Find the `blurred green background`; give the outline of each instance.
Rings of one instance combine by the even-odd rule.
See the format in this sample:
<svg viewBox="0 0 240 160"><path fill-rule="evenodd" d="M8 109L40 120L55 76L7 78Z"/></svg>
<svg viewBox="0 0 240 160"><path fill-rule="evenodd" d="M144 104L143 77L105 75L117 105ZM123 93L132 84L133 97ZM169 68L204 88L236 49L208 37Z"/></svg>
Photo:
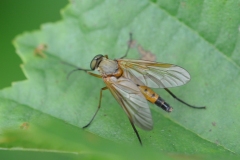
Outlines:
<svg viewBox="0 0 240 160"><path fill-rule="evenodd" d="M1 77L0 82L0 89L11 86L11 82L14 82L26 79L19 65L22 64L21 60L16 53L14 48L12 44L13 39L18 35L26 31L31 31L39 29L41 24L43 23L59 21L61 18L60 13L60 9L67 5L68 1L66 0L43 0L39 1L35 0L1 0L0 3L0 73ZM64 155L60 155L53 153L45 154L47 153L30 153L26 154L20 152L18 156L12 154L11 151L1 150L0 153L0 157L4 159L16 159L17 156L21 159L35 158L40 159L48 158L49 159L68 159L69 157Z"/></svg>
<svg viewBox="0 0 240 160"><path fill-rule="evenodd" d="M42 23L59 21L61 18L60 13L60 9L67 5L68 0L43 0L39 1L35 0L1 0L0 3L0 73L1 77L0 82L0 89L11 86L11 82L14 82L26 79L20 67L21 60L15 52L15 49L12 44L13 39L18 35L26 31L31 31L40 29L40 26Z"/></svg>

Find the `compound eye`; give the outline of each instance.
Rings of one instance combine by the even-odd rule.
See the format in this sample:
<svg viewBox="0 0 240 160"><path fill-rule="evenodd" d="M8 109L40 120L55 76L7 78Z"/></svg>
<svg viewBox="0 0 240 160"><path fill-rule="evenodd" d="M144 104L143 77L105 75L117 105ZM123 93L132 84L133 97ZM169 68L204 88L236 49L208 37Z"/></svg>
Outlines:
<svg viewBox="0 0 240 160"><path fill-rule="evenodd" d="M90 64L91 71L92 70L94 70L96 66L97 60L95 59L93 59Z"/></svg>
<svg viewBox="0 0 240 160"><path fill-rule="evenodd" d="M102 59L103 55L99 54L100 55L96 55L92 60L90 64L90 68L93 70L95 70L98 66Z"/></svg>

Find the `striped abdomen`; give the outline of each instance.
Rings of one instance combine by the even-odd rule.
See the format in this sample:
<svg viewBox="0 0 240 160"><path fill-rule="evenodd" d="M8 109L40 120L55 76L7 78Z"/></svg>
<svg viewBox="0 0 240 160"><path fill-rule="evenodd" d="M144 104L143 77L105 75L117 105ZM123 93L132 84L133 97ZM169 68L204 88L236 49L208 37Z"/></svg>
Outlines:
<svg viewBox="0 0 240 160"><path fill-rule="evenodd" d="M171 112L172 111L172 107L170 105L165 102L164 101L160 96L153 91L153 90L146 86L143 86L137 85L140 90L145 97L148 101L155 104L160 107L164 110L168 112Z"/></svg>

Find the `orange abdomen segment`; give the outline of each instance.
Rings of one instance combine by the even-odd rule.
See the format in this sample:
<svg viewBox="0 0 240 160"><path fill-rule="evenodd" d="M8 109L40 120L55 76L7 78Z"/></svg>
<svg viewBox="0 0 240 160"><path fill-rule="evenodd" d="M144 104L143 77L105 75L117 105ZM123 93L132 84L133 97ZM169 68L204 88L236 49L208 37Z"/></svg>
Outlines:
<svg viewBox="0 0 240 160"><path fill-rule="evenodd" d="M168 112L171 112L172 111L172 107L170 107L170 105L165 102L162 98L151 89L149 87L145 86L143 86L137 85L141 92L149 102L153 103L160 107L164 110Z"/></svg>
<svg viewBox="0 0 240 160"><path fill-rule="evenodd" d="M138 86L138 87L142 93L149 102L154 103L156 102L159 96L151 89L149 87L145 86Z"/></svg>

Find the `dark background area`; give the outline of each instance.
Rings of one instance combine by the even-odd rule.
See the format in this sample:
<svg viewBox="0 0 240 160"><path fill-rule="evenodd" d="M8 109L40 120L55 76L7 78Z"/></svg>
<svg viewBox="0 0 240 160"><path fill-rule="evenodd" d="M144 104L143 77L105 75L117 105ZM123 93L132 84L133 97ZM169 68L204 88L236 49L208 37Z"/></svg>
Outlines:
<svg viewBox="0 0 240 160"><path fill-rule="evenodd" d="M22 64L20 57L16 54L15 49L12 42L16 36L21 34L27 31L39 30L41 24L49 22L53 22L61 20L60 10L68 4L68 0L43 0L39 1L35 0L0 0L0 77L0 90L6 87L10 87L12 82L20 81L26 79L19 65ZM22 152L21 149L19 151L13 150L0 150L0 159L12 160L18 158L19 160L26 159L40 159L63 160L67 160L78 157L72 154L56 153L36 152L26 151Z"/></svg>
<svg viewBox="0 0 240 160"><path fill-rule="evenodd" d="M13 39L18 35L26 31L31 31L40 29L40 26L42 23L53 22L61 20L60 9L64 8L68 4L68 0L43 0L39 1L35 0L1 0L0 3L0 76L1 74L0 83L0 89L11 86L11 82L14 82L26 79L19 65L22 64L20 57L16 54L15 49L12 43Z"/></svg>

